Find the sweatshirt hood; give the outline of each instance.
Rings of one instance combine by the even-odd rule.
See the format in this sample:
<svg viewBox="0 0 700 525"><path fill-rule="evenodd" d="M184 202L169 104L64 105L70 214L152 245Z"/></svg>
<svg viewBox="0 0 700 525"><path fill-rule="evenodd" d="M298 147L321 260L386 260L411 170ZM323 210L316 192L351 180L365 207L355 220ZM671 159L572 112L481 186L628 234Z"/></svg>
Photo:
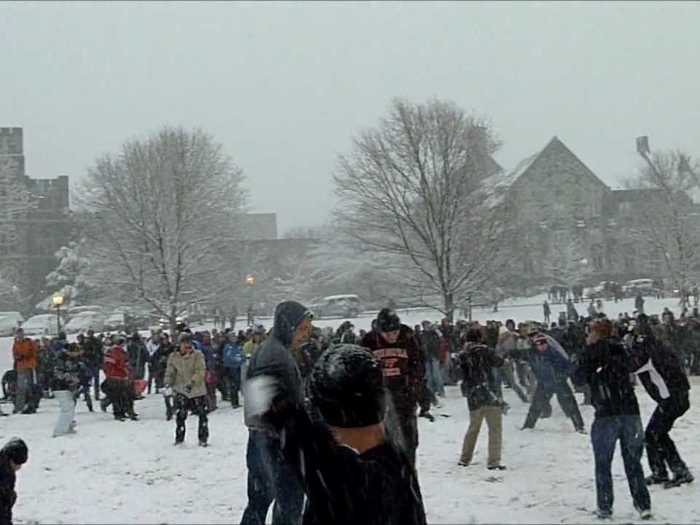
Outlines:
<svg viewBox="0 0 700 525"><path fill-rule="evenodd" d="M311 312L303 305L295 301L286 301L281 303L276 307L274 319L273 337L279 341L286 347L291 346L295 332L304 319L311 315Z"/></svg>

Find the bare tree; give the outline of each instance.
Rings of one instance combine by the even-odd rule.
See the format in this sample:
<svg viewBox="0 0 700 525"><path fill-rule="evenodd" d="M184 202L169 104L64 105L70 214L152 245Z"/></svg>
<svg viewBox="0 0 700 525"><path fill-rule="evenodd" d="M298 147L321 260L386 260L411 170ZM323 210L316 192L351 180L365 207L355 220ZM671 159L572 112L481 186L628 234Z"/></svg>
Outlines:
<svg viewBox="0 0 700 525"><path fill-rule="evenodd" d="M365 131L356 138L351 152L341 157L334 177L339 204L335 213L339 226L371 253L395 256L402 273L401 287L426 298L425 302L451 318L460 297L483 287L498 270L502 236L506 222L498 199L490 198L494 186L483 183L493 172L492 155L499 145L484 122L466 114L453 103L435 100L419 105L396 99L377 128Z"/></svg>
<svg viewBox="0 0 700 525"><path fill-rule="evenodd" d="M91 266L97 280L110 287L113 293L128 301L146 303L160 315L169 319L172 331L179 313L193 305L210 302L217 294L223 295L231 292L237 284L233 278L237 272L230 260L220 255L221 246L238 240L237 219L242 210L246 195L242 187L242 171L222 152L222 147L207 134L199 130L190 131L180 128L165 128L143 140L126 142L117 154L103 156L89 171L81 199L89 214L85 229L93 259Z"/></svg>
<svg viewBox="0 0 700 525"><path fill-rule="evenodd" d="M636 210L636 236L652 250L659 254L663 262L664 272L670 279L674 287L681 291L681 302L685 306L686 296L694 280L698 278L700 247L700 215L689 194L700 186L699 169L688 154L680 151L659 152L653 154L640 150L646 164L633 185L649 190L643 206Z"/></svg>

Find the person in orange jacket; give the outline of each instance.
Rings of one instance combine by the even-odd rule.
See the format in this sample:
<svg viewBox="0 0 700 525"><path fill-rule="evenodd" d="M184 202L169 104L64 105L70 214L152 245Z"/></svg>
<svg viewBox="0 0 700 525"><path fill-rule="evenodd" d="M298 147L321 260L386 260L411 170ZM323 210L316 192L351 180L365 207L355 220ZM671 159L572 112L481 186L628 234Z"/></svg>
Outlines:
<svg viewBox="0 0 700 525"><path fill-rule="evenodd" d="M35 413L38 404L35 398L35 387L34 387L36 371L38 364L38 350L35 342L30 339L25 337L24 331L18 327L12 349L15 362L15 367L17 374L17 381L14 413L21 413L26 414Z"/></svg>

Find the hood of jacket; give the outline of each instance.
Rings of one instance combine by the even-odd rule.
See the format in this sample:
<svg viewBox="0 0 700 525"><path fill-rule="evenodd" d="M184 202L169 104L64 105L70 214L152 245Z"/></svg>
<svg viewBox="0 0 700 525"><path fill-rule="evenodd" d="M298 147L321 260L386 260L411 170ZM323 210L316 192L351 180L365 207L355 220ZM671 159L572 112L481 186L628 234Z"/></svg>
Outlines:
<svg viewBox="0 0 700 525"><path fill-rule="evenodd" d="M310 312L305 306L295 301L286 301L281 303L276 307L274 319L274 323L272 335L276 339L287 348L291 346L294 336L295 331Z"/></svg>

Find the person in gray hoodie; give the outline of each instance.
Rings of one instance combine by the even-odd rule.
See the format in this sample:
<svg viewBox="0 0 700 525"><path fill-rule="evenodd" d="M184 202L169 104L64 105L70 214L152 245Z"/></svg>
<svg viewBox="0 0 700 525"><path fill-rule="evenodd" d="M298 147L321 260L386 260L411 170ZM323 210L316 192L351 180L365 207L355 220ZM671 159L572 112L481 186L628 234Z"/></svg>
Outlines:
<svg viewBox="0 0 700 525"><path fill-rule="evenodd" d="M272 525L296 525L300 523L304 498L303 486L293 467L283 459L283 445L279 422L284 420L289 413L303 409L305 400L302 378L292 352L307 340L312 330L312 313L301 304L293 301L286 301L276 307L272 333L257 351L252 354L246 373L246 384L244 388L244 418L249 430L246 462L248 470L248 504L241 519L241 525L264 525L269 505L275 502ZM254 391L257 380L274 382L275 388L274 397L265 404L270 408L260 412L256 407L261 401L258 396L246 393Z"/></svg>

